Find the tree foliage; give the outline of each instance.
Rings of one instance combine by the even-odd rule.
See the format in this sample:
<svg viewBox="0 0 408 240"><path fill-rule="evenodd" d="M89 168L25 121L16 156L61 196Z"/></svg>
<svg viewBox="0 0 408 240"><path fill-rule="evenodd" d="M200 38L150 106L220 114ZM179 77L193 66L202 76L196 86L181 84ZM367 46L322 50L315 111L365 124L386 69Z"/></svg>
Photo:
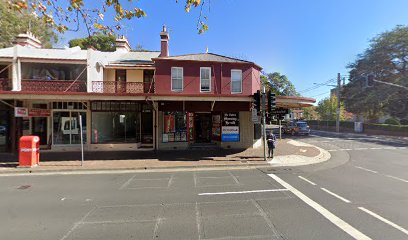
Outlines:
<svg viewBox="0 0 408 240"><path fill-rule="evenodd" d="M302 109L303 111L303 118L307 120L318 120L320 119L320 115L319 114L316 110L317 107L315 106L309 106L311 107L306 107Z"/></svg>
<svg viewBox="0 0 408 240"><path fill-rule="evenodd" d="M73 47L78 46L82 49L86 49L91 46L98 50L103 51L115 51L116 47L115 46L115 38L113 35L109 35L111 36L101 34L97 34L90 37L73 39L68 42L69 43L69 47Z"/></svg>
<svg viewBox="0 0 408 240"><path fill-rule="evenodd" d="M288 79L286 75L283 75L277 72L272 72L274 73L268 73L261 76L261 80L263 85L269 90L269 89L277 95L286 96L297 96L299 95L296 90L292 82Z"/></svg>
<svg viewBox="0 0 408 240"><path fill-rule="evenodd" d="M391 31L385 32L372 39L369 47L364 53L359 55L356 61L348 66L350 70L350 82L344 86L342 93L346 108L349 111L363 116L370 120L373 120L384 114L399 118L404 118L408 116L408 26L398 26ZM366 76L369 74L373 74L376 81L373 87L363 87L363 82L362 77ZM400 87L393 86L377 82L378 81L395 84L406 87L405 89Z"/></svg>
<svg viewBox="0 0 408 240"><path fill-rule="evenodd" d="M7 6L11 9L20 12L26 11L30 12L40 20L45 23L54 26L56 30L62 33L68 30L78 31L81 23L85 25L88 32L88 36L92 36L95 32L102 32L105 34L112 34L121 30L124 26L123 21L147 16L147 12L138 7L139 0L101 0L95 5L93 1L77 0L63 1L49 0L7 0ZM200 34L208 30L208 26L204 21L208 18L203 15L203 8L205 4L205 0L182 0L185 4L185 12L190 12L192 8L199 8L199 14L197 24L197 30ZM112 18L114 23L111 25L105 24L105 18ZM124 2L131 7L126 9Z"/></svg>
<svg viewBox="0 0 408 240"><path fill-rule="evenodd" d="M57 34L53 30L52 26L41 21L32 15L27 13L27 11L22 11L17 13L7 8L6 0L0 0L0 48L11 47L17 35L29 31L31 32L41 40L44 46L50 48L57 40Z"/></svg>
<svg viewBox="0 0 408 240"><path fill-rule="evenodd" d="M317 107L316 106L316 110L321 120L336 120L337 101L337 97L333 94L330 98L326 98L322 100L320 100ZM346 120L347 113L346 113L345 109L344 104L340 104L340 120Z"/></svg>

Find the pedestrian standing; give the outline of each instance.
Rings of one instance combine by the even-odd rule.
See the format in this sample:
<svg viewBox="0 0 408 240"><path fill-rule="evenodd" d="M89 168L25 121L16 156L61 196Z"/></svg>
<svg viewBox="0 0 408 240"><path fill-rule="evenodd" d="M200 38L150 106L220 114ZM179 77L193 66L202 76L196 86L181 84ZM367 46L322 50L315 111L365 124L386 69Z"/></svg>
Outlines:
<svg viewBox="0 0 408 240"><path fill-rule="evenodd" d="M272 131L268 134L267 138L268 152L268 156L269 158L273 158L274 154L274 150L276 146L276 137L273 133Z"/></svg>

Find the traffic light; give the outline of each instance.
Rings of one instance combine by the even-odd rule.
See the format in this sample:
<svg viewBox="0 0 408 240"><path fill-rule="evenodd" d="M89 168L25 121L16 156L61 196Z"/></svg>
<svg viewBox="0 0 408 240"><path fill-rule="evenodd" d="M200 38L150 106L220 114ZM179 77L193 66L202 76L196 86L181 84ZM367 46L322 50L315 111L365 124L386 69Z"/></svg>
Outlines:
<svg viewBox="0 0 408 240"><path fill-rule="evenodd" d="M260 94L260 90L258 90L253 96L256 110L259 112L260 112L260 104L261 106L260 99L261 95Z"/></svg>
<svg viewBox="0 0 408 240"><path fill-rule="evenodd" d="M268 101L267 110L270 114L274 108L275 110L276 104L276 98L275 93L273 93L270 91L268 91L267 96Z"/></svg>

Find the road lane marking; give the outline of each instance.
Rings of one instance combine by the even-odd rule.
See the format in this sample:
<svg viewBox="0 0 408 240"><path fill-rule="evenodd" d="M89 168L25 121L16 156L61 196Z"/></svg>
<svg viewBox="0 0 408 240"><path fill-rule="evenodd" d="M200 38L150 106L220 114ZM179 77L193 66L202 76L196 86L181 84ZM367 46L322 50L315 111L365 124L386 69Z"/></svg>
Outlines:
<svg viewBox="0 0 408 240"><path fill-rule="evenodd" d="M397 177L390 175L384 175L384 176L395 179L396 180L402 181L408 183L408 180L407 180Z"/></svg>
<svg viewBox="0 0 408 240"><path fill-rule="evenodd" d="M119 189L120 190L121 190L127 187L130 183L136 176L136 174L134 175L127 180Z"/></svg>
<svg viewBox="0 0 408 240"><path fill-rule="evenodd" d="M347 203L351 203L351 201L349 201L349 200L338 195L330 191L325 188L321 188L322 190L335 197Z"/></svg>
<svg viewBox="0 0 408 240"><path fill-rule="evenodd" d="M318 185L313 182L301 176L298 176L299 178L311 184L312 185L317 186L315 185Z"/></svg>
<svg viewBox="0 0 408 240"><path fill-rule="evenodd" d="M375 213L363 207L358 207L359 209L376 218L385 223L386 223L391 226L402 232L407 235L408 235L408 230L407 230L396 224L392 222L387 219L386 219Z"/></svg>
<svg viewBox="0 0 408 240"><path fill-rule="evenodd" d="M211 195L219 195L236 194L253 193L271 192L275 192L290 191L287 189L267 189L265 190L254 190L246 191L228 192L221 192L205 193L201 193L197 194L200 196Z"/></svg>
<svg viewBox="0 0 408 240"><path fill-rule="evenodd" d="M371 239L371 238L367 236L349 224L332 213L316 202L311 199L295 188L274 174L268 174L268 175L284 187L289 190L303 201L314 209L331 222L345 232L354 238L360 240L367 240Z"/></svg>
<svg viewBox="0 0 408 240"><path fill-rule="evenodd" d="M258 210L261 215L262 216L269 227L276 237L278 234L278 233L275 228L273 224L268 216L261 206L260 206L256 200L252 199L251 200L251 201L253 204Z"/></svg>
<svg viewBox="0 0 408 240"><path fill-rule="evenodd" d="M201 229L201 221L199 209L197 201L195 204L195 208L196 222L198 237L199 240L201 240L202 236Z"/></svg>
<svg viewBox="0 0 408 240"><path fill-rule="evenodd" d="M373 173L378 173L378 172L373 170L358 166L353 166L356 168L366 171Z"/></svg>
<svg viewBox="0 0 408 240"><path fill-rule="evenodd" d="M236 176L235 176L230 172L228 172L229 174L233 179L236 183L237 185L241 185L239 181Z"/></svg>
<svg viewBox="0 0 408 240"><path fill-rule="evenodd" d="M81 221L76 222L73 226L60 240L62 240L67 239L72 232L82 224L83 224L85 219L99 207L96 206L94 207L83 216L80 220Z"/></svg>

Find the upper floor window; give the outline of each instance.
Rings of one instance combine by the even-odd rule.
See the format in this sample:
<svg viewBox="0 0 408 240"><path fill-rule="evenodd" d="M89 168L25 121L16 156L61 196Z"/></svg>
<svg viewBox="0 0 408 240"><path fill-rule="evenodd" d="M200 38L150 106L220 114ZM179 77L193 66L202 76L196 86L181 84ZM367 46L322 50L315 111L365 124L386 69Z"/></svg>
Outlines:
<svg viewBox="0 0 408 240"><path fill-rule="evenodd" d="M116 81L126 81L126 70L121 69L117 69L115 73L116 79Z"/></svg>
<svg viewBox="0 0 408 240"><path fill-rule="evenodd" d="M242 93L242 70L231 70L231 93Z"/></svg>
<svg viewBox="0 0 408 240"><path fill-rule="evenodd" d="M200 91L203 92L210 92L211 90L211 68L209 67L201 67L200 70Z"/></svg>
<svg viewBox="0 0 408 240"><path fill-rule="evenodd" d="M183 68L181 67L172 67L171 70L171 90L174 91L183 91Z"/></svg>

